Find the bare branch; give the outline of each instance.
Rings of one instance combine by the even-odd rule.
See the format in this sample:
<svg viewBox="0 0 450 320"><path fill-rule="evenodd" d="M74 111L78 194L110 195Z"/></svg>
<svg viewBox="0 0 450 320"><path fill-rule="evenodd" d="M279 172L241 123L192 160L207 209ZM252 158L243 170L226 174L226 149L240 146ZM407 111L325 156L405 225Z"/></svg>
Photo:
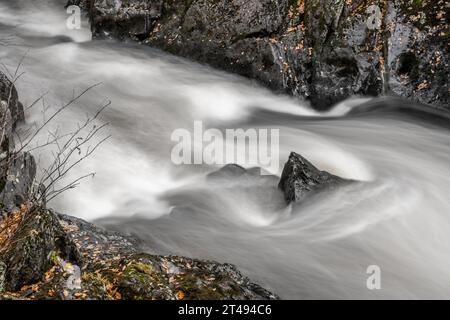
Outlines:
<svg viewBox="0 0 450 320"><path fill-rule="evenodd" d="M74 90L72 98L54 111L46 119L45 114L49 109L45 102L46 92L33 101L25 110L31 109L40 103L44 106L42 111L44 118L41 124L34 127L22 128L14 133L14 139L18 143L8 154L6 164L2 163L3 168L9 168L11 163L25 152L31 152L48 147L52 149L48 152L53 158L47 166L41 170L42 174L38 182L36 177L31 191L30 189L29 201L37 205L43 205L46 201L50 201L66 191L77 187L82 180L95 176L95 173L90 173L77 178L68 183L64 181L65 177L78 165L93 154L110 136L102 137L102 131L110 124L106 123L99 125L95 124L103 111L112 104L109 100L100 106L93 116L87 116L86 121L75 123L75 130L63 133L58 126L54 131L47 130L47 139L43 142L37 140L42 136L49 124L55 121L56 117L73 105L87 93L102 83L97 83L76 94ZM8 106L10 105L15 84L24 74L20 70L26 55L26 53L20 60L16 68L12 73L5 65L1 65L11 77L11 85L9 89ZM0 122L1 127L0 144L6 137L7 126L13 123L6 123L13 120L7 117L8 112L2 112Z"/></svg>

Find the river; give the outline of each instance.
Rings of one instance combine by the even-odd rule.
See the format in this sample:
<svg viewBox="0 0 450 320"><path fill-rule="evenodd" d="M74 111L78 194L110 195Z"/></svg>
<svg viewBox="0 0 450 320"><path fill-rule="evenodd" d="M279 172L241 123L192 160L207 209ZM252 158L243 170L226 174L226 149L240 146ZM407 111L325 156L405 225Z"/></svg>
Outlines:
<svg viewBox="0 0 450 320"><path fill-rule="evenodd" d="M112 135L95 154L80 164L66 177L68 181L89 172L96 172L96 176L52 201L49 205L55 209L140 238L145 248L152 253L175 254L235 264L245 275L284 298L299 299L403 299L429 298L448 299L450 295L450 129L448 118L423 112L420 106L394 98L366 99L359 97L341 103L328 112L320 114L295 98L275 94L251 81L144 46L108 41L92 41L86 20L80 30L68 30L65 23L68 16L59 1L18 1L0 0L0 39L6 39L0 49L2 67L13 71L24 56L21 69L24 73L16 84L22 102L26 107L45 92L45 102L26 111L27 126L33 128L46 120L42 108L54 109L88 86L101 82L51 123L52 129L70 130L109 100L112 105L102 113L98 123L110 123L103 135ZM195 121L202 121L204 127L221 129L279 129L279 168L275 175L280 176L283 164L291 151L298 152L320 168L341 176L361 181L296 207L285 207L273 177L251 179L245 183L231 178L213 184L204 177L220 166L206 165L176 165L171 161L172 131L182 128L192 130ZM374 265L381 269L381 290L369 290L366 284L368 267ZM50 160L50 152L46 149L33 151L42 169ZM37 138L45 139L44 132Z"/></svg>

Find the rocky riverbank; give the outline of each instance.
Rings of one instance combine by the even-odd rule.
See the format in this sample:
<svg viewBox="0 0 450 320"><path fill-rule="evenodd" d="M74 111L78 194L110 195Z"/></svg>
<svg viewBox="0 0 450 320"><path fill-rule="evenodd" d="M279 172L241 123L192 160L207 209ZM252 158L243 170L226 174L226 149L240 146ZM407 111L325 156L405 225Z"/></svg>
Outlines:
<svg viewBox="0 0 450 320"><path fill-rule="evenodd" d="M438 108L449 109L450 95L448 84L449 56L449 3L442 0L384 0L376 2L365 0L216 0L212 1L200 0L126 0L118 1L106 0L72 1L81 5L89 12L94 37L137 41L185 57L254 79L279 92L287 93L309 100L316 109L324 109L352 95L364 95L375 96L390 94L399 96ZM375 16L368 8L375 3L381 12Z"/></svg>
<svg viewBox="0 0 450 320"><path fill-rule="evenodd" d="M4 75L0 73L1 129L1 145L0 206L2 214L0 218L0 299L261 299L277 299L278 296L253 283L245 277L232 265L175 256L150 255L142 252L138 240L116 233L107 231L85 221L48 210L42 204L37 206L34 200L36 165L33 157L26 152L17 153L14 144L14 130L20 121L24 121L22 106L19 102L17 92L13 84Z"/></svg>
<svg viewBox="0 0 450 320"><path fill-rule="evenodd" d="M112 300L128 299L132 300L235 299L241 300L254 299L277 299L276 295L251 282L232 265L175 256L166 256L152 255L140 252L137 240L113 232L109 232L77 218L58 214L48 210L39 210L23 206L20 210L11 215L0 223L0 299L89 299Z"/></svg>
<svg viewBox="0 0 450 320"><path fill-rule="evenodd" d="M0 79L2 138L0 201L2 213L0 220L0 299L180 299L278 299L277 295L252 282L238 271L233 265L176 256L165 256L145 253L138 239L109 231L77 218L57 213L45 208L44 204L35 202L35 186L36 165L33 156L25 152L17 152L13 137L15 128L24 120L22 108L14 85L2 74ZM264 179L265 183L274 186L274 197L280 197L281 203L283 194L287 203L303 201L306 197L325 190L330 190L348 181L319 170L298 154L292 152L285 166L278 187L283 192L275 193L278 179L274 176L259 176L259 168L247 169L231 164L208 176L209 180L218 183L223 179L245 180Z"/></svg>

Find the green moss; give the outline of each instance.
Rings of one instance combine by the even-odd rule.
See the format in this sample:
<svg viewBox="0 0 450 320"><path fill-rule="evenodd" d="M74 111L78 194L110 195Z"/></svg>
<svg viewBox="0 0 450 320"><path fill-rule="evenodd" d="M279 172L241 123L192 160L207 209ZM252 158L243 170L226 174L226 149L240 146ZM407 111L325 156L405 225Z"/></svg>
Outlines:
<svg viewBox="0 0 450 320"><path fill-rule="evenodd" d="M152 265L140 262L141 261L131 261L126 266L122 273L117 276L115 280L119 291L125 299L143 300L154 299L154 291L160 287L168 285L168 282L162 273L155 271Z"/></svg>
<svg viewBox="0 0 450 320"><path fill-rule="evenodd" d="M108 278L101 274L97 272L88 272L83 274L81 278L82 282L82 290L87 293L88 299L113 299L109 291L108 293L108 288L112 288L113 286Z"/></svg>
<svg viewBox="0 0 450 320"><path fill-rule="evenodd" d="M423 0L413 0L412 2L412 6L416 8L417 10L417 8L421 8L422 7L424 3Z"/></svg>
<svg viewBox="0 0 450 320"><path fill-rule="evenodd" d="M224 294L222 291L215 283L206 285L204 282L200 281L198 275L187 274L177 278L179 282L179 288L185 295L185 299L194 300L206 300L208 299L215 300L224 299Z"/></svg>

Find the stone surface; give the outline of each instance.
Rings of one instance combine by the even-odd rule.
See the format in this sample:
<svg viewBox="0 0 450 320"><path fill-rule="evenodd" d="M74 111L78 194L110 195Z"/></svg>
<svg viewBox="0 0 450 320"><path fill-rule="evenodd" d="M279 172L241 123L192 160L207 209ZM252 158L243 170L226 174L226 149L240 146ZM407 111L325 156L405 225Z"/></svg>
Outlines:
<svg viewBox="0 0 450 320"><path fill-rule="evenodd" d="M0 71L0 102L6 102L10 111L11 116L12 120L12 125L14 129L19 121L24 121L24 112L23 107L18 98L18 94L16 89L12 82L8 78L8 77Z"/></svg>
<svg viewBox="0 0 450 320"><path fill-rule="evenodd" d="M34 208L23 207L15 213L0 222L0 261L5 267L3 286L4 290L11 291L15 291L26 285L40 281L44 273L50 268L51 264L49 257L50 253L56 252L68 260L76 260L75 252L69 244L68 239L64 233L55 216Z"/></svg>
<svg viewBox="0 0 450 320"><path fill-rule="evenodd" d="M115 1L93 0L91 14L93 36L99 38L132 39L198 61L257 80L278 92L288 93L307 99L318 109L324 109L352 95L371 95L394 94L441 108L449 108L448 65L449 52L448 47L448 3L444 1L420 0L385 0L378 3L381 11L380 28L374 29L368 28L369 8L373 1L363 0L190 0L141 0Z"/></svg>
<svg viewBox="0 0 450 320"><path fill-rule="evenodd" d="M411 2L395 0L389 3L386 21L389 33L387 48L387 67L389 71L389 87L392 92L399 96L407 97L412 100L438 107L450 108L449 66L450 60L449 49L450 39L449 35L450 29L449 24L450 2L441 0L435 1L416 0Z"/></svg>
<svg viewBox="0 0 450 320"><path fill-rule="evenodd" d="M36 173L36 164L34 158L29 153L25 152L14 156L14 158L10 161L8 169L6 173L6 177L3 189L0 192L0 206L1 204L0 212L9 212L19 207L28 200L31 195L32 190Z"/></svg>
<svg viewBox="0 0 450 320"><path fill-rule="evenodd" d="M310 196L318 192L331 189L349 182L351 181L333 175L325 171L321 171L300 155L293 152L290 155L288 160L284 167L279 184L279 188L284 192L285 201L288 203L295 202L300 202L308 196Z"/></svg>
<svg viewBox="0 0 450 320"><path fill-rule="evenodd" d="M36 165L34 159L30 154L21 152L21 153L14 152L14 132L15 128L19 122L24 120L23 109L21 104L18 100L18 95L15 86L5 75L0 72L0 217L6 213L21 206L27 198L32 188L36 172Z"/></svg>
<svg viewBox="0 0 450 320"><path fill-rule="evenodd" d="M110 232L79 219L55 213L47 210L30 211L24 210L8 216L0 226L0 241L6 240L0 244L0 281L2 274L2 266L6 266L5 279L0 285L4 290L0 295L0 299L89 299L116 300L120 299L143 300L166 299L180 300L191 299L277 299L276 295L251 282L232 265L181 257L152 255L140 252L137 240L114 232Z"/></svg>
<svg viewBox="0 0 450 320"><path fill-rule="evenodd" d="M25 152L18 153L14 151L12 140L14 134L12 110L20 105L13 85L6 77L0 74L1 113L2 125L1 131L0 192L0 271L0 299L150 299L277 299L276 295L251 282L232 265L181 257L152 255L141 252L139 243L136 239L102 229L80 219L55 213L44 208L42 204L36 206L32 192L36 170L36 164L32 155Z"/></svg>

